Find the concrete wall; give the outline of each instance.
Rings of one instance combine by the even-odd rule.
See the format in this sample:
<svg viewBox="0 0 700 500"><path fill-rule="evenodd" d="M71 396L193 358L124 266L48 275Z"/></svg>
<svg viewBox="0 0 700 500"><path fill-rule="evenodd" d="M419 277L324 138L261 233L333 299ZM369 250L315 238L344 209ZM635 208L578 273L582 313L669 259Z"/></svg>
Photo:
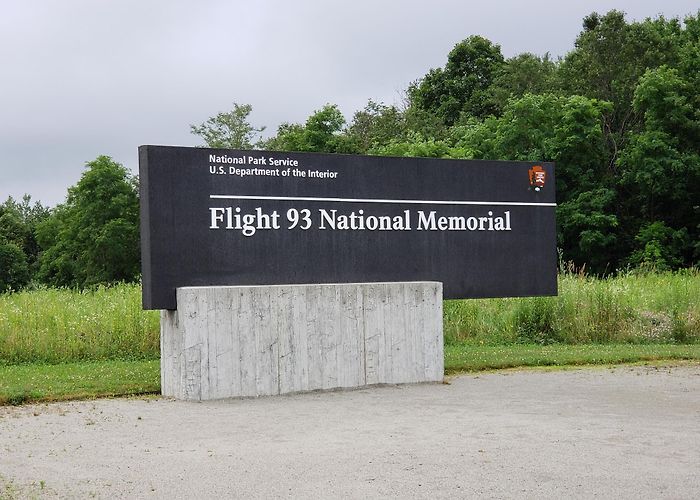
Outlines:
<svg viewBox="0 0 700 500"><path fill-rule="evenodd" d="M161 312L161 378L163 395L181 399L200 400L234 397L271 395L322 389L347 388L386 383L441 382L443 374L442 284L433 282L207 287L184 287L177 290L178 310Z"/></svg>

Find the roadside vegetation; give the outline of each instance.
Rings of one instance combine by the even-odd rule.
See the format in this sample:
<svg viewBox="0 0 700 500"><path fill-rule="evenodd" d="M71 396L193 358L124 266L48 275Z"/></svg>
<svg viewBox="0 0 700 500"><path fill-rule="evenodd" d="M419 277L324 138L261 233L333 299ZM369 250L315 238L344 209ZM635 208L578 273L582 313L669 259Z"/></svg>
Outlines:
<svg viewBox="0 0 700 500"><path fill-rule="evenodd" d="M155 311L144 311L141 307L141 287L137 284L121 284L109 287L102 286L89 290L79 290L46 288L9 294L0 295L0 365L32 363L55 364L88 361L155 359L159 357L159 313Z"/></svg>
<svg viewBox="0 0 700 500"><path fill-rule="evenodd" d="M676 272L658 273L630 272L602 279L579 274L566 273L559 276L559 296L553 297L463 300L446 301L444 305L445 344L492 345L533 344L538 345L563 344L684 344L700 342L700 273L696 270L683 270Z"/></svg>
<svg viewBox="0 0 700 500"><path fill-rule="evenodd" d="M0 366L0 405L15 405L40 401L57 401L71 399L81 399L155 393L160 393L160 367L158 359L135 361L118 361L113 360L94 362L66 363L49 365L45 364L31 364Z"/></svg>
<svg viewBox="0 0 700 500"><path fill-rule="evenodd" d="M700 11L683 19L661 17L630 22L618 11L586 16L572 50L560 59L526 53L505 59L498 44L479 36L470 36L455 45L446 58L407 88L401 105L389 105L370 101L349 120L331 103L312 113L304 123L283 123L272 137L261 139L262 128L250 124L251 105L234 103L232 108L190 128L209 147L402 156L556 162L557 240L562 266L557 297L448 301L444 304L446 367L450 372L514 366L610 363L665 359L700 359L700 210L700 66ZM139 276L139 181L129 170L106 155L89 162L79 182L69 189L64 203L50 209L26 196L20 201L9 198L0 205L0 403L154 391L159 353L159 313L141 310Z"/></svg>
<svg viewBox="0 0 700 500"><path fill-rule="evenodd" d="M671 344L589 344L571 345L553 344L544 346L528 344L494 345L450 344L445 347L445 374L449 375L462 372L477 372L487 370L532 367L551 367L559 369L589 365L612 365L638 363L664 364L669 363L673 364L684 361L696 362L700 361L700 344L683 345Z"/></svg>
<svg viewBox="0 0 700 500"><path fill-rule="evenodd" d="M556 162L557 243L562 259L601 277L624 269L650 266L660 271L697 267L700 263L700 208L700 93L700 11L678 18L628 21L620 10L603 14L593 13L582 19L582 29L570 51L558 59L524 52L507 59L496 41L469 34L429 70L407 87L398 105L369 101L348 119L336 105L330 103L311 113L303 123L282 123L273 135L263 140L261 127L250 124L251 105L234 103L232 110L220 112L190 129L206 147L439 158ZM33 203L29 194L20 201L10 198L0 205L0 292L39 285L82 288L140 279L138 178L114 159L100 156L88 163L80 181L69 189L64 203L52 208Z"/></svg>
<svg viewBox="0 0 700 500"><path fill-rule="evenodd" d="M582 274L563 273L559 280L559 296L552 297L444 301L445 358L446 373L526 366L561 366L671 360L700 360L700 272L692 269L674 272L656 273L632 272L605 279L590 278ZM19 404L25 402L159 392L159 313L141 310L141 288L135 284L120 284L91 290L43 289L0 295L0 404Z"/></svg>

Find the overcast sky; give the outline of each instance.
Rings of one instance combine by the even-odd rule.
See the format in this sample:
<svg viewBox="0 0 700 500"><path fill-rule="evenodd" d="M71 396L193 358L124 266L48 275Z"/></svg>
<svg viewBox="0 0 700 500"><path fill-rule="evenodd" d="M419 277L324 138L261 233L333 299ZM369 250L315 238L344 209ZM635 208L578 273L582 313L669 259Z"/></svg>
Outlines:
<svg viewBox="0 0 700 500"><path fill-rule="evenodd" d="M497 0L473 2L462 0L258 0L188 0L2 0L0 15L0 201L26 193L50 207L65 200L66 189L78 181L86 163L103 153L137 172L137 147L141 144L198 145L198 138L189 133L189 125L232 107L232 101L253 105L252 122L273 132L281 122L301 122L326 103L336 103L348 119L371 98L389 104L398 102L402 89L432 68L444 65L448 51L458 42L475 33L501 45L506 58L522 52L560 56L571 50L584 16L594 11L604 13L614 8L625 11L629 20L652 16L681 17L698 11L698 1Z"/></svg>

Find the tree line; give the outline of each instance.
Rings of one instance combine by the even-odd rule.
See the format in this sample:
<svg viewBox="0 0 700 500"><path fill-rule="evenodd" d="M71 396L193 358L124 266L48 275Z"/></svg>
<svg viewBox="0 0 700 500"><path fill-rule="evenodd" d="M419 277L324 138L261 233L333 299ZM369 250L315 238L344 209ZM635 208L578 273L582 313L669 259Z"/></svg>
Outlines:
<svg viewBox="0 0 700 500"><path fill-rule="evenodd" d="M234 103L233 108L190 128L209 147L450 158L543 161L556 161L558 247L562 259L595 274L612 273L623 268L645 267L662 270L696 266L700 257L700 93L700 12L682 19L658 17L629 23L620 11L586 16L572 50L559 59L526 53L505 59L498 44L476 35L455 44L442 67L435 68L409 85L400 104L389 105L371 100L347 121L336 105L329 104L312 113L304 123L283 123L271 137L262 139L263 128L250 124L251 105ZM0 289L19 289L32 281L57 286L79 286L138 279L139 267L137 178L107 156L89 162L81 180L69 190L66 202L50 210L25 198L22 202L9 199L0 207Z"/></svg>
<svg viewBox="0 0 700 500"><path fill-rule="evenodd" d="M31 283L52 286L83 288L94 285L138 280L140 271L139 218L138 180L127 169L107 156L101 156L86 164L86 169L78 183L69 188L65 202L52 209L43 206L26 195L21 202L10 198L0 205L0 291L18 290Z"/></svg>

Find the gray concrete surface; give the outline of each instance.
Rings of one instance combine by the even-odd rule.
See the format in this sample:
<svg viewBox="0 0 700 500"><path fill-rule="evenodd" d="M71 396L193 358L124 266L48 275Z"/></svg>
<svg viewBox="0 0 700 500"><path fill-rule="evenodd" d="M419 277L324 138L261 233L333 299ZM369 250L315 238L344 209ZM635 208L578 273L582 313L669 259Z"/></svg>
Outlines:
<svg viewBox="0 0 700 500"><path fill-rule="evenodd" d="M440 381L443 373L442 284L437 282L249 286L185 287L177 289L178 310L161 312L161 383L163 395L188 400L205 400L245 396L262 396L324 389L351 388L384 383L408 383Z"/></svg>
<svg viewBox="0 0 700 500"><path fill-rule="evenodd" d="M555 372L526 371L460 376L447 385L433 384L381 387L342 392L311 393L290 396L195 403L162 399L120 399L0 408L0 492L16 497L107 498L681 498L700 498L700 364L667 368L638 367L585 369Z"/></svg>

